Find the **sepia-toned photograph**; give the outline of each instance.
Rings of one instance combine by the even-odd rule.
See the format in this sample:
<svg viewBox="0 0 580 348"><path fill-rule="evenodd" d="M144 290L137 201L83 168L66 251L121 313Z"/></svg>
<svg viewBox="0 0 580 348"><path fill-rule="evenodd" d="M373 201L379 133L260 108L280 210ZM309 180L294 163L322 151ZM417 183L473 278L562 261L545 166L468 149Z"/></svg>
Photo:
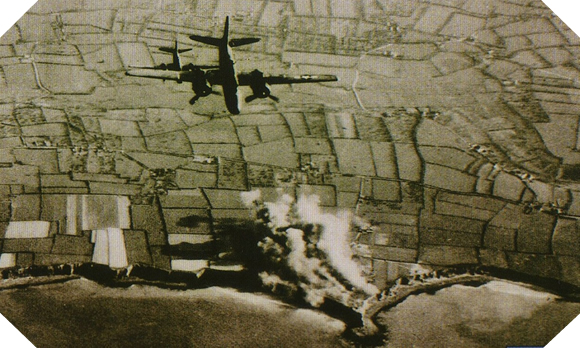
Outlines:
<svg viewBox="0 0 580 348"><path fill-rule="evenodd" d="M447 348L544 347L580 313L580 38L540 0L40 0L0 38L0 313L37 348L120 347L332 347Z"/></svg>

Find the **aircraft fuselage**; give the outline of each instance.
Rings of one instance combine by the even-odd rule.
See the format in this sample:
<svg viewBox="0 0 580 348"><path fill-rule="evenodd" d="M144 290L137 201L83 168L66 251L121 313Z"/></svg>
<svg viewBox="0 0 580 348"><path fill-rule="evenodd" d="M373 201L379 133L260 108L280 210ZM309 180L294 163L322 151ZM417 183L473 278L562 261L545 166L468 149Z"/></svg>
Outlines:
<svg viewBox="0 0 580 348"><path fill-rule="evenodd" d="M176 43L176 48L174 52L172 53L173 57L173 61L171 65L171 69L173 69L177 71L182 69L181 58L179 52L177 48L177 44Z"/></svg>
<svg viewBox="0 0 580 348"><path fill-rule="evenodd" d="M233 114L239 114L240 110L238 94L238 81L235 69L235 64L232 56L232 52L227 40L226 38L219 47L219 67L222 80L222 87L226 106L229 112Z"/></svg>
<svg viewBox="0 0 580 348"><path fill-rule="evenodd" d="M232 114L240 114L240 108L238 90L239 83L235 68L231 47L236 47L251 44L259 41L259 38L249 38L229 39L229 18L227 15L224 26L223 36L218 38L196 35L190 35L190 39L217 47L218 47L218 55L219 69L216 73L208 72L210 79L214 81L212 84L218 84L222 85L225 103L228 111Z"/></svg>

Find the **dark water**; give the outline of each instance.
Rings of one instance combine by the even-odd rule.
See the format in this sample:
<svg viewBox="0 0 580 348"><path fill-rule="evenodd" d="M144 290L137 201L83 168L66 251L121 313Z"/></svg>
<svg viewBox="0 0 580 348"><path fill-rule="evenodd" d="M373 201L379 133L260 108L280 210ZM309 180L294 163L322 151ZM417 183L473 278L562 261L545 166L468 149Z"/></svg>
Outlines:
<svg viewBox="0 0 580 348"><path fill-rule="evenodd" d="M2 314L18 328L36 347L194 347L341 347L342 342L339 336L344 327L343 323L313 311L293 308L264 296L240 293L230 289L212 288L199 290L175 291L144 287L133 287L129 289L107 289L86 280L76 280L62 284L50 285L0 292L0 306Z"/></svg>
<svg viewBox="0 0 580 348"><path fill-rule="evenodd" d="M285 347L351 347L341 336L345 327L343 323L316 311L296 308L261 294L243 293L235 290L215 287L206 289L181 291L160 289L147 286L134 286L127 289L107 288L87 280L74 280L66 283L38 286L21 289L0 291L0 306L2 314L9 320L37 347ZM504 347L508 345L545 345L580 312L580 304L564 301L553 295L510 283L496 281L477 288L457 285L431 294L413 295L392 309L379 314L378 321L386 329L387 337L384 347Z"/></svg>

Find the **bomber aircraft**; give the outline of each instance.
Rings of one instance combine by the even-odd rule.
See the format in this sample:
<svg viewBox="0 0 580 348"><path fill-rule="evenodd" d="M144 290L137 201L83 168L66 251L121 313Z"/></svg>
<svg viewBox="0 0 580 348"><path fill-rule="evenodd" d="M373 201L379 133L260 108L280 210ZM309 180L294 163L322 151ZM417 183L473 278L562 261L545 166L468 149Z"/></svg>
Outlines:
<svg viewBox="0 0 580 348"><path fill-rule="evenodd" d="M261 38L249 38L229 39L229 17L226 17L223 34L221 38L193 35L189 36L193 40L218 47L218 67L192 65L191 69L180 69L179 58L177 44L174 50L174 63L171 69L160 71L155 71L151 68L131 69L127 71L127 75L178 81L178 83L190 82L195 95L190 101L192 105L201 97L207 96L213 93L211 85L221 85L227 110L232 114L240 114L240 106L238 92L238 86L250 86L253 94L245 98L245 102L250 102L258 98L269 98L277 102L280 99L272 95L267 85L302 83L329 82L335 81L339 79L334 75L265 76L262 72L256 69L251 72L237 74L231 48L242 46L258 42Z"/></svg>
<svg viewBox="0 0 580 348"><path fill-rule="evenodd" d="M213 93L212 88L206 84L205 73L202 69L220 68L215 65L197 65L191 64L182 65L180 53L191 51L193 48L180 49L176 39L173 47L160 47L158 50L172 54L172 63L167 64L163 63L153 67L140 67L130 66L126 74L131 76L135 76L153 78L165 80L175 80L177 83L188 82L192 83L192 89L195 95L189 103L194 104L197 99L203 96L207 96Z"/></svg>
<svg viewBox="0 0 580 348"><path fill-rule="evenodd" d="M191 51L192 48L179 49L178 42L176 39L173 47L160 47L159 50L164 52L171 53L173 58L172 63L168 64L163 63L153 68L158 69L176 71L185 71L199 68L200 69L219 68L215 65L195 65L191 63L183 66L181 62L181 58L180 54L186 52Z"/></svg>

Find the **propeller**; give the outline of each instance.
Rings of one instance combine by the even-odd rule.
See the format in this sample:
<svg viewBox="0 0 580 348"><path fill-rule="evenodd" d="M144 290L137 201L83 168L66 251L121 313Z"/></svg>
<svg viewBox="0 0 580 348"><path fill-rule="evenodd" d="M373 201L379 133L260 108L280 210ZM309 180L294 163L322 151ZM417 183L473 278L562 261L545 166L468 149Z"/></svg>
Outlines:
<svg viewBox="0 0 580 348"><path fill-rule="evenodd" d="M259 94L254 94L249 96L245 98L246 103L249 103L259 98L268 98L272 100L277 103L281 100L276 96L270 94L269 89L267 92Z"/></svg>
<svg viewBox="0 0 580 348"><path fill-rule="evenodd" d="M254 94L255 95L251 95L245 98L245 102L248 103L249 103L259 98L258 97L258 96Z"/></svg>
<svg viewBox="0 0 580 348"><path fill-rule="evenodd" d="M256 69L250 73L250 77L252 82L250 84L253 94L245 98L246 103L251 102L259 98L269 98L275 102L279 102L279 98L271 94L270 89L266 85L266 81L262 72Z"/></svg>

